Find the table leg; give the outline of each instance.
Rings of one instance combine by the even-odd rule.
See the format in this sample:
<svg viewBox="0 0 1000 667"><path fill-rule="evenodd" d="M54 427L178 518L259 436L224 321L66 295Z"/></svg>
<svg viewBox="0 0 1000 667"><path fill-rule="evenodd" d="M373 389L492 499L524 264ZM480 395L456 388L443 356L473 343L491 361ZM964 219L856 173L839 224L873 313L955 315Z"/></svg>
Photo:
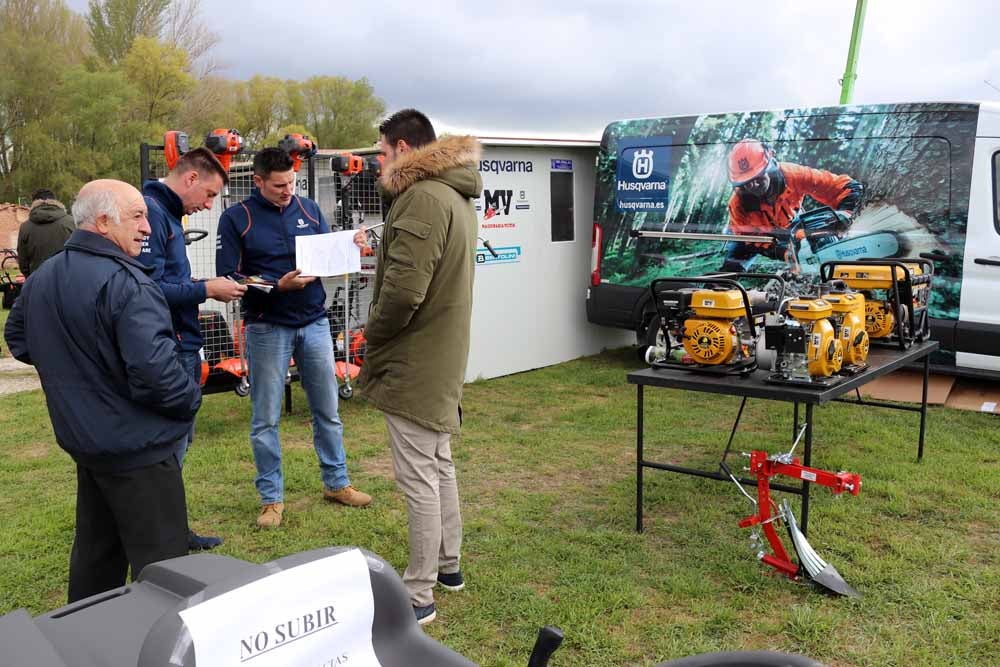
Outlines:
<svg viewBox="0 0 1000 667"><path fill-rule="evenodd" d="M799 403L794 401L793 406L793 417L792 442L794 443L798 436L799 430L798 418L799 420Z"/></svg>
<svg viewBox="0 0 1000 667"><path fill-rule="evenodd" d="M643 384L637 384L637 440L636 444L637 450L636 514L636 531L640 533L643 532L643 470L644 466L643 435L643 414L644 410L643 401Z"/></svg>
<svg viewBox="0 0 1000 667"><path fill-rule="evenodd" d="M811 455L813 420L813 404L806 403L806 425L804 449L803 461L805 466L811 466ZM807 537L808 523L810 482L803 480L802 487L801 522L800 522L802 534Z"/></svg>
<svg viewBox="0 0 1000 667"><path fill-rule="evenodd" d="M926 423L928 394L930 354L924 356L923 376L922 399L920 414L920 428L918 444L918 461L922 461L925 438L925 427Z"/></svg>

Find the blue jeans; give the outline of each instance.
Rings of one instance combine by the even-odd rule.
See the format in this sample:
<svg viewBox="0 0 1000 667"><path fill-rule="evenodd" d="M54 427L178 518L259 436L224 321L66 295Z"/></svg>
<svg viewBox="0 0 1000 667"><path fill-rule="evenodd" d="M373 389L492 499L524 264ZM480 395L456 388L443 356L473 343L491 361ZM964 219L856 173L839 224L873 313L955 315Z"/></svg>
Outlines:
<svg viewBox="0 0 1000 667"><path fill-rule="evenodd" d="M178 355L180 363L192 378L196 384L200 384L202 365L202 361L198 352L184 351L180 351ZM178 459L178 464L183 467L183 461L187 451L193 442L195 426L193 419L187 439L186 445L180 452Z"/></svg>
<svg viewBox="0 0 1000 667"><path fill-rule="evenodd" d="M262 322L248 323L246 329L248 364L252 412L250 438L257 470L255 483L263 504L283 502L283 476L281 464L281 448L278 428L282 409L285 381L290 359L294 357L297 370L311 410L314 448L317 454L324 486L332 490L339 490L349 485L343 441L343 427L338 412L338 399L332 342L328 320L324 317L304 327L294 328Z"/></svg>

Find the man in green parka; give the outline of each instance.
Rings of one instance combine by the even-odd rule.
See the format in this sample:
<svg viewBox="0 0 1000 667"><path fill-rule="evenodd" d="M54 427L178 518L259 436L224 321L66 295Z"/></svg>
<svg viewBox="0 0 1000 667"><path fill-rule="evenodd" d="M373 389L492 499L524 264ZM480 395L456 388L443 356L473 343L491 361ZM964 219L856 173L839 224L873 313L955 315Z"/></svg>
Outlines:
<svg viewBox="0 0 1000 667"><path fill-rule="evenodd" d="M359 383L366 398L385 413L396 479L407 500L410 555L403 577L418 621L423 625L436 617L433 586L459 591L464 585L459 563L462 531L456 478L449 439L460 431L460 406L469 348L477 224L473 200L479 197L483 186L478 167L481 149L477 139L464 135L437 140L432 124L421 112L408 108L392 115L380 125L380 148L385 159L381 183L391 202L379 251L372 306L365 330L367 350Z"/></svg>
<svg viewBox="0 0 1000 667"><path fill-rule="evenodd" d="M63 249L63 245L76 228L72 217L51 190L41 188L32 193L32 201L28 220L21 225L18 236L17 251L19 269L25 278L40 267L45 260Z"/></svg>

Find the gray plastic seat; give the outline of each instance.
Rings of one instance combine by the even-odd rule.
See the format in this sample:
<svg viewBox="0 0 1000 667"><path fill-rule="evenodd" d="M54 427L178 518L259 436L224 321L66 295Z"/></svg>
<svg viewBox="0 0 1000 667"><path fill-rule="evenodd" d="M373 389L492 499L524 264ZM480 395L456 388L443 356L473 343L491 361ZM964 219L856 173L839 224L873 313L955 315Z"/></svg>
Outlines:
<svg viewBox="0 0 1000 667"><path fill-rule="evenodd" d="M352 547L330 547L299 553L261 565L213 554L192 555L153 564L144 569L135 583L79 601L34 619L22 609L0 618L0 637L5 667L161 667L166 666L195 667L194 648L177 612L190 606L191 597L198 596L195 601L207 600L279 571L346 551ZM375 603L372 636L375 653L383 667L475 667L470 661L425 635L415 619L406 589L393 567L377 556L365 550Z"/></svg>

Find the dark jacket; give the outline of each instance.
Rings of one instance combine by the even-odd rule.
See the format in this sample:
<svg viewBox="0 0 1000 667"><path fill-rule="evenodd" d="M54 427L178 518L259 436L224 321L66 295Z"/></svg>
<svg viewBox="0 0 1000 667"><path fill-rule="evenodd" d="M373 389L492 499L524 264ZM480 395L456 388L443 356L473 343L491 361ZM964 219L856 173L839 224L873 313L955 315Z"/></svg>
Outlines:
<svg viewBox="0 0 1000 667"><path fill-rule="evenodd" d="M157 285L146 275L148 270L109 241L92 232L77 229L66 244L66 249L29 278L7 321L4 335L14 357L35 366L38 371L57 442L81 465L106 470L128 470L160 462L183 447L194 416L200 404L200 389L180 364L165 298Z"/></svg>
<svg viewBox="0 0 1000 667"><path fill-rule="evenodd" d="M184 230L181 220L184 214L181 200L170 188L158 181L148 181L143 187L151 233L143 245L139 261L152 269L150 276L160 287L169 305L173 326L183 351L196 352L204 345L198 317L199 305L207 299L205 282L193 282L184 237Z"/></svg>
<svg viewBox="0 0 1000 667"><path fill-rule="evenodd" d="M278 279L295 269L295 236L328 233L330 229L317 205L309 199L294 196L290 204L282 209L268 201L255 191L248 199L227 209L220 218L217 231L216 270L218 275L238 278L242 276L259 276L277 285ZM276 288L267 293L255 288L248 289L242 300L247 322L260 321L297 328L311 324L326 315L325 304L326 295L320 280L315 280L301 290L279 292Z"/></svg>
<svg viewBox="0 0 1000 667"><path fill-rule="evenodd" d="M29 219L21 225L18 236L17 247L18 263L21 273L26 277L39 268L44 261L62 249L65 242L76 229L72 216L67 213L63 204L55 200L46 199L34 201L29 214Z"/></svg>
<svg viewBox="0 0 1000 667"><path fill-rule="evenodd" d="M477 169L481 149L475 138L458 136L440 140L401 155L385 169L381 184L393 198L378 251L378 263L371 311L365 329L367 351L359 380L365 397L384 412L398 415L437 432L459 433L459 408L468 358L478 222L472 199L481 195L482 181Z"/></svg>

